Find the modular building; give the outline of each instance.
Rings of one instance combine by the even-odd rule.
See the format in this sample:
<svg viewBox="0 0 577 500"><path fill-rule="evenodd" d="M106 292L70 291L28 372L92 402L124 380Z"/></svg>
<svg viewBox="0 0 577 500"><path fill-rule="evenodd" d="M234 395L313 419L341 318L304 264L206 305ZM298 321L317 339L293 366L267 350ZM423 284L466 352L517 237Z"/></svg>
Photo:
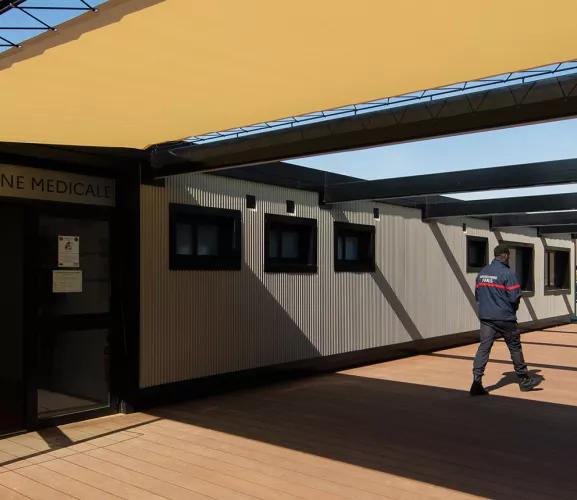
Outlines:
<svg viewBox="0 0 577 500"><path fill-rule="evenodd" d="M162 182L144 182L137 166L95 171L55 165L0 164L1 293L3 348L0 352L0 407L7 409L0 417L0 435L117 411L126 411L254 382L267 382L280 376L326 371L473 341L478 327L474 289L475 274L490 260L493 246L506 241L513 250L511 263L524 288L518 319L526 329L568 322L574 311L574 246L570 235L539 236L534 228L493 232L487 219L458 217L436 222L424 222L420 209L408 200L395 202L362 201L320 204L319 191L325 182L351 182L349 178L287 164L243 168L212 174L185 174L169 176Z"/></svg>

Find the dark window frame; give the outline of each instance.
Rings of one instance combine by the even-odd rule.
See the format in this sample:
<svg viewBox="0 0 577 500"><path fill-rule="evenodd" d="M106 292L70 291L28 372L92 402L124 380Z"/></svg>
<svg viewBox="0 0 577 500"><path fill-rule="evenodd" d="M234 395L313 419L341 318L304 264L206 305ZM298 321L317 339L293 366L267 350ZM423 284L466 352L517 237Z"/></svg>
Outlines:
<svg viewBox="0 0 577 500"><path fill-rule="evenodd" d="M313 274L318 272L318 253L317 246L318 232L317 228L318 224L316 219L304 218L292 216L272 214L265 214L264 235L264 271L268 273L278 273ZM309 230L311 239L308 244L309 247L307 251L312 258L308 262L304 262L305 258L301 257L294 259L288 259L280 257L270 257L270 235L272 230L282 230L283 226L287 229L299 230L302 234ZM300 248L301 254L304 250L304 242Z"/></svg>
<svg viewBox="0 0 577 500"><path fill-rule="evenodd" d="M571 291L571 270L574 268L571 264L571 249L567 248L549 246L545 246L544 251L544 266L543 270L544 288L544 292L549 295L558 294L569 294ZM567 260L567 265L566 286L561 287L548 285L546 281L547 271L549 263L548 258L548 254L552 252L566 254Z"/></svg>
<svg viewBox="0 0 577 500"><path fill-rule="evenodd" d="M499 241L499 244L503 244L507 245L510 249L523 248L527 248L531 250L530 273L530 288L522 288L522 296L535 296L535 245L530 243L519 242L513 241ZM512 269L520 280L521 280L516 271L516 269Z"/></svg>
<svg viewBox="0 0 577 500"><path fill-rule="evenodd" d="M240 211L227 209L171 203L169 207L169 269L174 270L240 270L242 266L242 216ZM233 231L232 238L233 244L230 252L225 255L212 256L182 255L176 253L177 224L181 223L193 225L203 218L211 222L219 223L221 218L223 226L226 220L228 225L232 222ZM219 240L219 246L223 242Z"/></svg>
<svg viewBox="0 0 577 500"><path fill-rule="evenodd" d="M487 237L473 236L466 236L466 264L467 272L478 272L489 263L489 240ZM485 244L485 260L483 266L477 266L471 265L469 257L469 243L478 243L480 242Z"/></svg>
<svg viewBox="0 0 577 500"><path fill-rule="evenodd" d="M375 248L376 230L374 225L367 225L344 222L337 222L335 221L333 225L334 268L334 272L374 272L376 268L375 257ZM350 261L338 259L338 240L339 236L348 236L346 235L366 237L368 235L369 239L368 243L359 241L359 252L362 246L367 246L365 257Z"/></svg>

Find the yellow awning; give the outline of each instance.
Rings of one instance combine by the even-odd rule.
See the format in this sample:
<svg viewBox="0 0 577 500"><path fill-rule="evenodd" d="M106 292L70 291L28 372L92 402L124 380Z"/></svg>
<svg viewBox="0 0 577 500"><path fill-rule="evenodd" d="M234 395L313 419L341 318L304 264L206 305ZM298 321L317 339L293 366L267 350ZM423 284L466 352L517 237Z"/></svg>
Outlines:
<svg viewBox="0 0 577 500"><path fill-rule="evenodd" d="M148 145L359 102L570 60L577 57L577 2L570 0L551 2L521 0L472 2L452 0L424 2L369 0L293 0L282 2L267 0L113 0L103 5L98 14L87 14L62 26L57 33L48 33L0 56L0 141L109 146L144 147Z"/></svg>

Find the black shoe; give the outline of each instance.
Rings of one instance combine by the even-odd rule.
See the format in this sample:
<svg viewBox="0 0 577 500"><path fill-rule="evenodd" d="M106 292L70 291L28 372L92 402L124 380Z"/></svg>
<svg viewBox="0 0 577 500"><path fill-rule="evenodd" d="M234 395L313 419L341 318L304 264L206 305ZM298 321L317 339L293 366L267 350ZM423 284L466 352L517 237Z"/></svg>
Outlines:
<svg viewBox="0 0 577 500"><path fill-rule="evenodd" d="M535 377L534 377L527 375L528 376L521 377L519 381L520 390L524 392L527 392L532 390L539 385L542 381L542 379Z"/></svg>
<svg viewBox="0 0 577 500"><path fill-rule="evenodd" d="M484 388L481 382L479 381L474 381L470 389L470 395L473 396L478 396L487 395L489 394Z"/></svg>

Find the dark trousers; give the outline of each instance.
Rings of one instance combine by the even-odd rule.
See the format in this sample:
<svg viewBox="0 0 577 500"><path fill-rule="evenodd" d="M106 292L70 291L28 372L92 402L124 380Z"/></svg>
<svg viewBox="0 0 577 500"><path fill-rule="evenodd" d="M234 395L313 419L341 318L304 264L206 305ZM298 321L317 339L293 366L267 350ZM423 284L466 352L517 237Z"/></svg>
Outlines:
<svg viewBox="0 0 577 500"><path fill-rule="evenodd" d="M523 355L520 337L516 322L510 321L490 321L482 320L480 330L480 344L474 360L473 374L475 380L481 381L485 370L494 341L501 336L502 336L510 352L516 374L520 377L527 376L528 372Z"/></svg>

